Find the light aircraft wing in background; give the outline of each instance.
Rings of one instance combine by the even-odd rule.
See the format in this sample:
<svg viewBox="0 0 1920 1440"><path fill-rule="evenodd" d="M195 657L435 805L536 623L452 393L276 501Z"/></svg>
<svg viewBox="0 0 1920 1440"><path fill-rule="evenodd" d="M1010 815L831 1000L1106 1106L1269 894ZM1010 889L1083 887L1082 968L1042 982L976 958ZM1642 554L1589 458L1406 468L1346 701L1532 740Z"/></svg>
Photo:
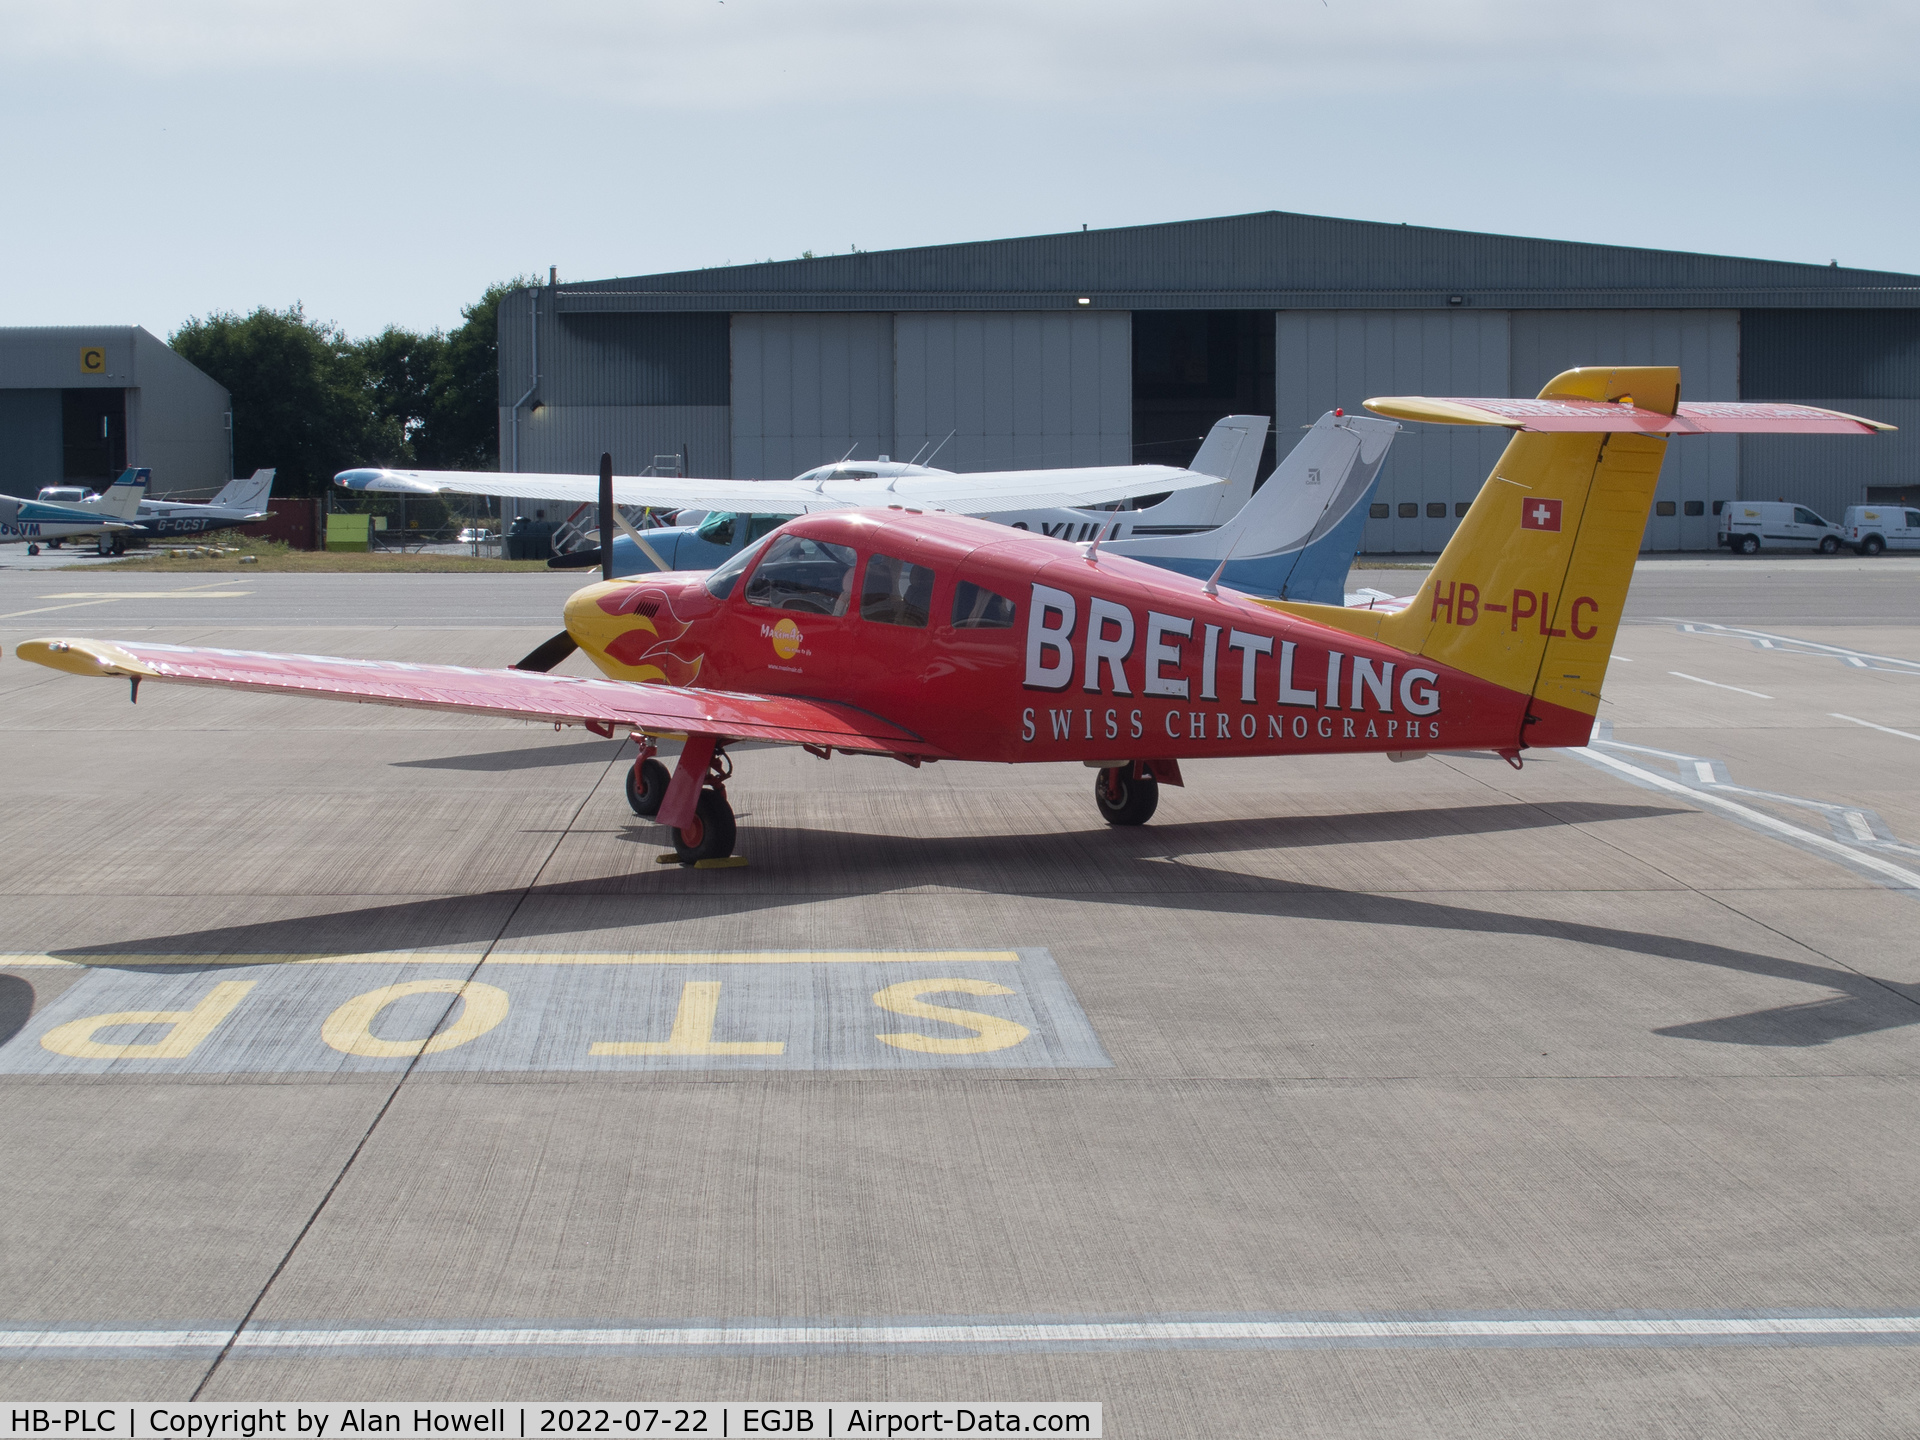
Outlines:
<svg viewBox="0 0 1920 1440"><path fill-rule="evenodd" d="M972 515L1045 507L1083 508L1203 486L1219 486L1219 477L1159 465L1141 465L901 476L893 479L750 480L639 476L614 478L614 503L619 506L797 515L854 507L898 506ZM598 503L598 479L591 475L360 469L338 473L334 483L350 490L402 494L471 494L583 504Z"/></svg>
<svg viewBox="0 0 1920 1440"><path fill-rule="evenodd" d="M581 725L607 736L622 728L677 733L696 732L772 742L936 759L947 753L904 729L859 710L825 701L503 670L80 639L46 639L20 644L20 658L80 675L206 686Z"/></svg>

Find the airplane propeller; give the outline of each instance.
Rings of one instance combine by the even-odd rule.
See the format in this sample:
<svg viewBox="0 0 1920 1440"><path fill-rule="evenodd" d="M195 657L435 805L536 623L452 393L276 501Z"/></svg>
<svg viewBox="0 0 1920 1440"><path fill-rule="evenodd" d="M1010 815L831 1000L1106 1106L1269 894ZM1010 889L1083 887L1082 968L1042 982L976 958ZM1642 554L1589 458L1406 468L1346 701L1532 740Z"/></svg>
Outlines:
<svg viewBox="0 0 1920 1440"><path fill-rule="evenodd" d="M582 556L563 557L572 563L567 568L584 568L586 564L598 561L604 582L614 580L614 561L610 533L613 511L612 461L610 453L602 453L599 471L599 522L601 530L601 543L590 560ZM546 674L578 650L578 642L564 630L546 641L509 668Z"/></svg>

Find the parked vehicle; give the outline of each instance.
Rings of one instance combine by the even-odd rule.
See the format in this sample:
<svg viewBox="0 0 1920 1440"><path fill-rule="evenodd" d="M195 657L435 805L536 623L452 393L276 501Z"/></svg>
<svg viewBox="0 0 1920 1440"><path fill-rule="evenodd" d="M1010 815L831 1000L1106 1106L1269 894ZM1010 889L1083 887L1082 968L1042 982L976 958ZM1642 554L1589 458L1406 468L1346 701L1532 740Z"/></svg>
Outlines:
<svg viewBox="0 0 1920 1440"><path fill-rule="evenodd" d="M1783 550L1816 550L1824 554L1837 553L1845 539L1843 529L1828 522L1807 507L1788 502L1730 501L1723 506L1717 543L1741 554L1754 554L1764 548Z"/></svg>
<svg viewBox="0 0 1920 1440"><path fill-rule="evenodd" d="M1843 516L1842 529L1848 542L1861 556L1877 555L1886 550L1920 551L1920 510L1897 505L1865 505L1849 507Z"/></svg>

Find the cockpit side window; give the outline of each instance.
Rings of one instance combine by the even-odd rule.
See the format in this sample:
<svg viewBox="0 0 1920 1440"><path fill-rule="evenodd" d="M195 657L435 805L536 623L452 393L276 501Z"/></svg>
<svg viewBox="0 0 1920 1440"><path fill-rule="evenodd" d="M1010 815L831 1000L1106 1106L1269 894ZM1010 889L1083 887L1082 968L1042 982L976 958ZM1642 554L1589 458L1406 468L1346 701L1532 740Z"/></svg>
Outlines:
<svg viewBox="0 0 1920 1440"><path fill-rule="evenodd" d="M729 547L734 539L736 515L732 512L714 511L697 527L696 534L702 541Z"/></svg>
<svg viewBox="0 0 1920 1440"><path fill-rule="evenodd" d="M976 629L1011 628L1015 621L1015 605L1012 600L971 582L959 581L955 588L952 621L953 628Z"/></svg>
<svg viewBox="0 0 1920 1440"><path fill-rule="evenodd" d="M764 607L828 616L842 616L847 612L857 556L852 548L786 532L772 539L749 581L745 594L747 603Z"/></svg>
<svg viewBox="0 0 1920 1440"><path fill-rule="evenodd" d="M935 573L931 568L876 553L867 562L861 597L861 618L878 623L921 628L928 626Z"/></svg>
<svg viewBox="0 0 1920 1440"><path fill-rule="evenodd" d="M788 519L793 517L785 515L753 514L749 519L748 541L757 540L776 529Z"/></svg>

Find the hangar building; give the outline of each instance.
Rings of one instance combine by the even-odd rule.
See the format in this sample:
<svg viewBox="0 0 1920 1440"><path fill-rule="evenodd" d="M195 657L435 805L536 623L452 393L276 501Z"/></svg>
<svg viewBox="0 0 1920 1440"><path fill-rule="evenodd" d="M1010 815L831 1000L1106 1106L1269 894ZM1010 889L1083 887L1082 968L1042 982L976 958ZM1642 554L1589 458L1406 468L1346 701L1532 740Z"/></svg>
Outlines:
<svg viewBox="0 0 1920 1440"><path fill-rule="evenodd" d="M111 479L130 464L152 467L154 494L217 490L230 476L230 399L227 391L153 335L138 326L0 327L0 493L33 497L43 486L65 482L99 483Z"/></svg>
<svg viewBox="0 0 1920 1440"><path fill-rule="evenodd" d="M1558 371L1583 363L1680 363L1687 399L1805 400L1898 424L1899 435L1843 442L1820 437L1704 437L1674 442L1645 541L1650 550L1713 549L1717 504L1738 498L1791 498L1834 518L1850 503L1920 493L1920 276L1264 212L1207 220L753 264L520 289L498 311L502 469L591 473L608 450L622 474L677 455L692 474L783 478L844 455L908 457L938 447L934 463L957 470L1137 462L1185 463L1210 421L1230 412L1273 413L1281 444L1325 410L1388 394L1530 396ZM1362 544L1371 553L1441 549L1498 455L1502 434L1411 425L1388 462Z"/></svg>

